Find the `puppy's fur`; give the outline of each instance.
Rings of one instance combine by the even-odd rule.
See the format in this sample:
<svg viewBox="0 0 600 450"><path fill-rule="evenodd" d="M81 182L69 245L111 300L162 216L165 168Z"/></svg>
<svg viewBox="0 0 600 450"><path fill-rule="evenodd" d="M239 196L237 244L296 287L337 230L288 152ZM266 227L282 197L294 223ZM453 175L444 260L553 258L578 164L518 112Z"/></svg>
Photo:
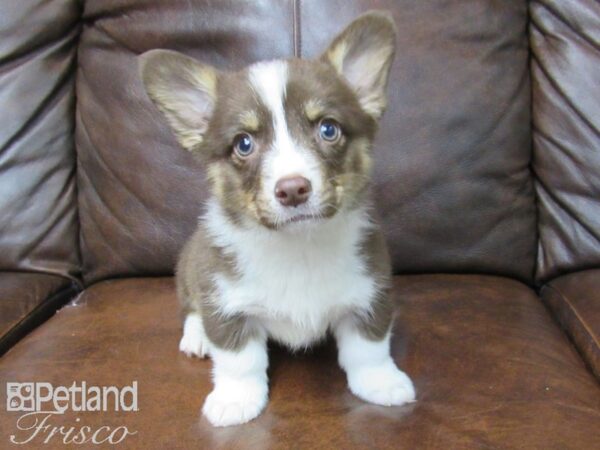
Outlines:
<svg viewBox="0 0 600 450"><path fill-rule="evenodd" d="M262 61L236 73L225 73L174 51L154 50L141 55L141 73L147 92L173 129L179 143L206 164L212 195L195 233L183 250L177 268L177 289L185 313L184 332L179 349L189 355L211 356L214 364L214 389L207 398L202 411L213 425L222 426L243 423L256 417L266 405L268 395L266 339L272 338L292 348L304 348L322 339L330 329L338 342L340 366L346 371L351 392L368 401L386 406L414 401L415 393L410 379L396 367L388 352L393 308L389 296L390 262L381 232L369 213L368 189L372 146L378 120L385 109L385 90L395 45L394 23L382 13L372 12L361 16L342 32L319 59ZM303 186L285 191L281 182L291 178ZM285 204L297 194L303 203Z"/></svg>

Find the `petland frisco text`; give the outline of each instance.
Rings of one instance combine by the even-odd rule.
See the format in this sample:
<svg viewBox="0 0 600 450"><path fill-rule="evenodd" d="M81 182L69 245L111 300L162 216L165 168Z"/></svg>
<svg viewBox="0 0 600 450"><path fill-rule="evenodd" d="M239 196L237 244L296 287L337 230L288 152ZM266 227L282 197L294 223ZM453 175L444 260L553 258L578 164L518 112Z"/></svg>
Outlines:
<svg viewBox="0 0 600 450"><path fill-rule="evenodd" d="M117 444L124 441L129 436L138 434L123 425L115 427L103 426L95 428L83 424L81 417L76 417L74 424L52 424L68 410L78 413L95 412L138 412L138 391L137 380L129 386L120 387L112 386L88 386L85 381L80 383L74 382L68 386L55 386L46 382L7 382L6 387L6 412L19 412L24 413L16 419L16 432L9 437L12 444L29 444L35 442L46 444L59 441L65 444Z"/></svg>

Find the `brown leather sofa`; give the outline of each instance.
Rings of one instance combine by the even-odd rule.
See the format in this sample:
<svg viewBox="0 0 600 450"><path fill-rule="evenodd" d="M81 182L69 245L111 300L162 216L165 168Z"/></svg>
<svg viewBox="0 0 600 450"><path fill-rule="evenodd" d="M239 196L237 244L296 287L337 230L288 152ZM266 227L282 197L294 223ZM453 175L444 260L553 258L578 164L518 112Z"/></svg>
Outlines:
<svg viewBox="0 0 600 450"><path fill-rule="evenodd" d="M121 448L346 448L469 449L473 448L600 449L600 7L596 0L452 0L263 0L257 1L5 0L0 8L0 325L0 382L3 400L8 397L7 382L48 382L56 386L82 382L98 386L138 384L139 412L68 412L51 418L53 426L127 427L136 433L120 444ZM375 193L392 254L396 276L394 292L400 311L392 347L394 358L415 382L419 401L403 408L369 406L349 394L331 342L304 354L293 355L275 346L271 351L271 400L264 414L248 425L225 429L212 428L198 411L210 389L210 361L187 358L176 350L181 331L172 275L176 255L193 229L207 192L201 168L177 143L142 90L135 56L152 48L173 48L223 68L237 68L259 59L318 55L331 37L360 12L373 8L391 10L398 26L398 54L392 70L390 100L376 148ZM11 448L10 435L22 440L28 433L18 428L19 413L0 409L0 448ZM27 444L32 448L64 448L61 438L40 435Z"/></svg>

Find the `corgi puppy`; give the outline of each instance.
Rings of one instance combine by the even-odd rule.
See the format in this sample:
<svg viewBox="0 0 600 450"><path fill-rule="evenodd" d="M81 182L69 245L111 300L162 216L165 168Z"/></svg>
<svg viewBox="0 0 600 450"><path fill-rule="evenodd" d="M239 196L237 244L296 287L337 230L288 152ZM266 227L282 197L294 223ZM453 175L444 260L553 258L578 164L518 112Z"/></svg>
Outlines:
<svg viewBox="0 0 600 450"><path fill-rule="evenodd" d="M172 129L179 143L205 164L210 187L210 199L196 231L183 250L176 269L177 292L185 315L180 350L186 354L212 358L214 388L205 401L202 412L215 427L246 423L260 414L268 401L267 340L271 338L293 349L308 348L331 332L337 341L340 365L346 373L350 390L361 399L380 405L400 405L415 400L415 391L409 377L397 368L390 355L390 336L394 306L389 294L391 265L381 230L370 213L369 188L372 143L386 103L386 84L395 49L395 26L382 11L363 14L336 37L320 58L312 60L293 59L258 62L238 72L224 72L174 51L152 50L140 56L140 71L146 91Z"/></svg>

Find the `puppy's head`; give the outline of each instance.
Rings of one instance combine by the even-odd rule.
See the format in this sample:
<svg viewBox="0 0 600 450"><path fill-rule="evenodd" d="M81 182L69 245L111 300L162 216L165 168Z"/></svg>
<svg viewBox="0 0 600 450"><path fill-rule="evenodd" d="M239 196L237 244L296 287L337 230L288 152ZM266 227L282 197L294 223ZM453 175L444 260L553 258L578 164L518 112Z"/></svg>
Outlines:
<svg viewBox="0 0 600 450"><path fill-rule="evenodd" d="M385 89L395 47L394 23L382 13L372 12L359 17L338 36L320 58L315 60L284 60L256 63L239 72L226 73L176 52L163 50L152 50L142 55L140 64L143 81L149 96L166 118L181 145L206 163L213 193L233 222L242 223L252 220L270 228L285 228L295 223L317 222L359 205L368 182L371 163L370 153L377 122L385 107Z"/></svg>

